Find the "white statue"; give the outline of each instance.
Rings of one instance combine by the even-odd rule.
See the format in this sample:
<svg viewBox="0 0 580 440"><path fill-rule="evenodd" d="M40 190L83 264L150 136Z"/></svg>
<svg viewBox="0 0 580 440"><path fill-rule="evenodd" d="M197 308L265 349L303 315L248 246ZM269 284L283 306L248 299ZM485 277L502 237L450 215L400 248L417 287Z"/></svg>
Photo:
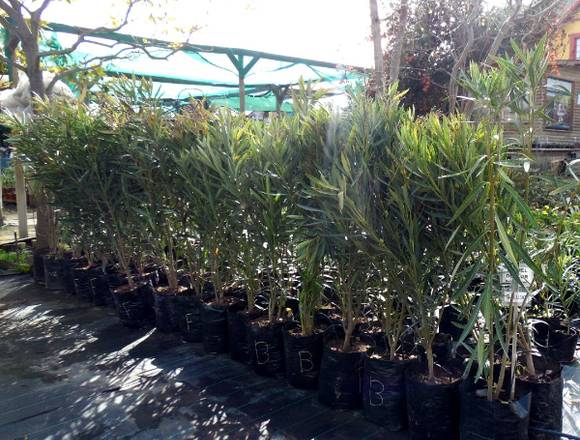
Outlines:
<svg viewBox="0 0 580 440"><path fill-rule="evenodd" d="M24 74L16 88L0 91L0 109L7 113L13 114L19 117L23 117L32 113L31 98L31 93L28 79ZM48 95L52 97L74 98L72 91L66 84L61 81L57 81ZM49 85L55 76L50 73L43 73L43 79L45 87Z"/></svg>

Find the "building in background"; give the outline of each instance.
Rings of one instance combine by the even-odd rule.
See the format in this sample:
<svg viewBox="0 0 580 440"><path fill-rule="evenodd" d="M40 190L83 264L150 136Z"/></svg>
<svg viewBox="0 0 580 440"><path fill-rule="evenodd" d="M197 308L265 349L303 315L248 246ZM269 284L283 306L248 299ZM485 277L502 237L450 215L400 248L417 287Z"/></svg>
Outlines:
<svg viewBox="0 0 580 440"><path fill-rule="evenodd" d="M550 43L551 66L546 78L546 83L539 100L545 105L546 120L536 121L536 137L534 144L538 158L544 167L554 167L566 161L580 156L580 0L574 0L568 2L560 17L554 24L555 28Z"/></svg>

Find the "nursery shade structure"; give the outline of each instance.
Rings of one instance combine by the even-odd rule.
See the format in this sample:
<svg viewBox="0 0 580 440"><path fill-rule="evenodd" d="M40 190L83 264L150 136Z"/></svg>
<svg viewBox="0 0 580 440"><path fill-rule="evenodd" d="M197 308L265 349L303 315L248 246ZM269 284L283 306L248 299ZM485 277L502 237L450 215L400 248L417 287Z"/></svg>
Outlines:
<svg viewBox="0 0 580 440"><path fill-rule="evenodd" d="M355 84L364 80L366 69L359 67L236 48L189 44L179 44L114 32L99 32L63 24L51 23L45 26L45 39L52 47L63 48L69 47L77 41L79 35L83 35L84 40L73 54L67 56L66 63L77 64L123 52L121 57L103 63L102 68L107 76L130 76L151 80L158 86L163 98L179 100L191 97L203 97L219 105L227 105L242 111L250 110L259 111L288 110L289 106L284 106L285 93L289 86L297 84L300 79L319 82L334 90L344 90L346 86ZM62 59L57 62L53 60L43 60L48 65L62 63Z"/></svg>

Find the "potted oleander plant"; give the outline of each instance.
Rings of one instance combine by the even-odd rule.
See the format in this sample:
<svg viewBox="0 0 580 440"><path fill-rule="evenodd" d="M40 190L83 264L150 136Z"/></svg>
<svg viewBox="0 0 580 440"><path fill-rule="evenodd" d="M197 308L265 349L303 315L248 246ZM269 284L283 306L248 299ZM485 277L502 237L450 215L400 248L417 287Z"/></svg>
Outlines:
<svg viewBox="0 0 580 440"><path fill-rule="evenodd" d="M350 218L361 232L349 238L368 259L368 273L367 290L371 309L378 322L380 330L378 335L373 332L368 340L373 344L366 360L362 380L363 412L368 419L394 430L402 430L406 424L404 374L406 369L413 361L413 354L403 347L402 335L413 330L408 327L408 287L404 263L400 255L409 255L410 249L405 247L404 227L400 224L406 220L399 217L394 195L401 186L402 163L399 159L399 130L401 123L413 116L400 105L401 94L397 93L397 85L392 85L385 93L372 99L361 96L354 96L348 117L350 129L349 139L361 152L361 158L356 160L357 173L355 191L345 193L343 216Z"/></svg>
<svg viewBox="0 0 580 440"><path fill-rule="evenodd" d="M155 288L155 302L156 324L161 331L175 331L179 329L178 297L189 294L188 288L180 283L181 273L180 266L185 247L181 239L185 236L187 210L181 200L182 176L177 171L180 152L183 147L194 142L198 132L193 124L200 122L189 119L196 116L189 113L176 115L170 114L164 106L157 92L149 81L123 83L125 87L132 87L131 93L124 92L127 109L136 109L129 116L125 125L127 136L127 143L132 145L133 158L136 168L135 180L140 190L135 196L135 202L131 206L136 214L134 218L146 235L141 235L146 243L145 254L149 254L163 276L163 282Z"/></svg>
<svg viewBox="0 0 580 440"><path fill-rule="evenodd" d="M325 150L328 146L326 135L332 117L329 108L319 105L320 93L312 91L311 86L301 83L298 91L293 93L293 107L296 115L287 119L288 133L286 141L297 159L291 166L295 171L289 191L292 195L293 210L288 219L295 224L292 227L292 237L295 242L296 267L298 274L298 314L293 325L288 325L284 334L284 354L287 380L293 386L300 388L317 388L323 350L323 324L317 318L321 306L326 302L325 294L324 267L328 265L323 237L325 226L321 223L313 222L299 211L305 206L315 207L317 201L308 196L309 177L317 175L319 167L324 166Z"/></svg>
<svg viewBox="0 0 580 440"><path fill-rule="evenodd" d="M520 149L515 151L523 157L508 157L513 143L505 141L503 129L499 126L502 112L507 108L518 111L520 107L526 109L527 117L519 110L523 125L534 121L540 112L534 101L545 71L546 62L542 43L534 49L524 50L513 44L515 58L498 59L496 67L483 70L472 64L463 85L475 99L486 145L486 151L478 163L468 170L469 175L479 175L483 179L480 191L482 197L479 203L464 207L470 211L470 216L456 216L465 220L464 225L472 238L481 237L481 262L484 281L474 309L462 337L473 327L476 331L476 343L471 355L477 366L473 380L466 381L466 388L461 395L461 432L466 438L489 432L489 426L508 438L522 438L527 435L531 404L529 388L518 391L516 384L516 372L522 365L527 382L534 382L540 376L531 353L531 342L526 309L534 293L534 286L547 280L539 265L534 262L527 250L530 233L537 225L529 207L529 173L531 166L531 145L533 134L528 128L522 131L527 134L519 140ZM481 315L483 324L476 323ZM519 363L521 353L524 360L523 364ZM530 280L530 274L534 275L534 281Z"/></svg>
<svg viewBox="0 0 580 440"><path fill-rule="evenodd" d="M356 243L363 237L363 231L349 215L345 206L362 191L366 191L367 180L360 179L359 168L368 164L364 144L351 142L350 131L355 129L348 118L334 114L328 124L327 140L317 171L310 175L310 187L305 188L301 205L304 221L317 227L303 231L303 241L318 237L317 247L321 249L333 272L333 282L341 312L342 324L339 328L327 330L327 334L335 336L326 341L321 364L318 392L319 401L330 406L341 408L353 408L361 405L360 374L367 348L355 335L356 327L363 321L362 310L366 300L369 259Z"/></svg>
<svg viewBox="0 0 580 440"><path fill-rule="evenodd" d="M287 307L287 299L294 290L296 267L293 235L299 180L303 180L301 150L295 148L291 138L295 136L291 118L275 117L267 124L257 123L254 139L253 152L255 167L253 178L249 183L250 192L251 219L257 233L257 242L261 249L267 298L267 314L252 321L249 328L254 352L254 367L259 374L274 375L284 372L283 330L291 312Z"/></svg>
<svg viewBox="0 0 580 440"><path fill-rule="evenodd" d="M229 244L228 240L232 214L231 210L232 199L224 182L229 179L234 179L242 171L236 166L235 155L240 139L243 135L247 121L226 111L222 111L211 123L206 134L195 141L193 145L181 154L179 160L179 170L187 190L183 194L187 197L189 209L193 210L192 217L198 232L200 251L207 262L213 288L213 296L209 302L202 304L201 312L204 347L206 351L219 353L226 352L228 348L227 308L233 299L226 297L226 284L231 278Z"/></svg>

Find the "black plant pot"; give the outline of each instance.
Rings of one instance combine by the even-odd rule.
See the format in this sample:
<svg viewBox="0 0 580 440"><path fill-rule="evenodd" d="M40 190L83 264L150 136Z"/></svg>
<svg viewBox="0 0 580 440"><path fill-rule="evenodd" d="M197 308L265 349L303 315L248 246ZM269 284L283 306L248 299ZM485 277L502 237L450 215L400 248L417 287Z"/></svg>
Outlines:
<svg viewBox="0 0 580 440"><path fill-rule="evenodd" d="M341 409L352 409L360 407L362 403L361 384L361 376L366 353L361 351L347 352L343 352L328 345L324 348L321 364L318 391L318 398L320 402L331 407Z"/></svg>
<svg viewBox="0 0 580 440"><path fill-rule="evenodd" d="M308 389L315 389L318 385L323 349L323 336L322 332L316 332L309 336L303 336L297 332L287 331L284 334L284 347L286 375L289 384L297 388Z"/></svg>
<svg viewBox="0 0 580 440"><path fill-rule="evenodd" d="M462 334L464 326L467 324L467 320L463 317L455 307L450 305L443 308L439 324L439 333L450 334L454 341L458 341Z"/></svg>
<svg viewBox="0 0 580 440"><path fill-rule="evenodd" d="M556 362L569 363L574 361L576 348L578 341L578 332L575 328L571 327L568 329L562 327L558 329L550 329L548 341L547 354L550 359Z"/></svg>
<svg viewBox="0 0 580 440"><path fill-rule="evenodd" d="M228 350L228 338L227 315L227 305L206 304L204 303L201 310L203 341L204 350L209 353L226 353Z"/></svg>
<svg viewBox="0 0 580 440"><path fill-rule="evenodd" d="M481 397L476 394L475 390L461 391L460 404L460 430L461 440L527 440L531 399L531 393L527 393L514 402L488 401L485 396Z"/></svg>
<svg viewBox="0 0 580 440"><path fill-rule="evenodd" d="M86 259L82 258L72 258L70 259L65 259L63 263L63 280L66 292L72 295L76 294L75 290L74 277L74 269L88 265Z"/></svg>
<svg viewBox="0 0 580 440"><path fill-rule="evenodd" d="M459 381L444 384L430 383L423 381L418 368L411 367L406 370L405 377L405 387L406 393L409 397L406 401L409 435L410 439L417 440L427 439L434 440L453 440L458 438L459 431L458 426L459 419L458 415L459 403L458 387Z"/></svg>
<svg viewBox="0 0 580 440"><path fill-rule="evenodd" d="M89 272L89 283L93 304L96 306L106 306L110 304L114 304L113 298L107 282L107 274L103 271L101 267L97 267Z"/></svg>
<svg viewBox="0 0 580 440"><path fill-rule="evenodd" d="M151 294L153 288L150 283L140 283L131 288L128 285L120 287L113 292L115 303L119 318L124 325L130 328L139 328L152 322L154 318L153 311L145 300L146 295Z"/></svg>
<svg viewBox="0 0 580 440"><path fill-rule="evenodd" d="M517 385L518 391L522 396L531 392L531 402L529 420L529 427L544 429L561 432L562 428L563 398L563 383L560 370L552 380L540 382L534 381L527 379L517 378ZM530 440L551 440L555 437L550 434L541 433L530 429L529 436Z"/></svg>
<svg viewBox="0 0 580 440"><path fill-rule="evenodd" d="M386 428L391 431L399 431L404 429L407 425L405 381L405 371L417 361L413 360L392 360L371 357L366 359L362 380L362 391L363 415L369 420Z"/></svg>
<svg viewBox="0 0 580 440"><path fill-rule="evenodd" d="M264 376L275 376L283 374L285 367L284 360L283 337L284 324L279 322L273 323L265 321L256 321L249 324L249 334L251 343L251 347L253 351L252 362L254 370L257 374Z"/></svg>
<svg viewBox="0 0 580 440"><path fill-rule="evenodd" d="M176 299L176 314L181 335L184 341L191 342L202 342L203 338L202 331L201 308L201 301L197 296L191 295L179 295Z"/></svg>
<svg viewBox="0 0 580 440"><path fill-rule="evenodd" d="M64 277L64 268L63 259L58 257L55 255L43 255L43 270L45 279L44 283L45 287L49 290L65 290Z"/></svg>
<svg viewBox="0 0 580 440"><path fill-rule="evenodd" d="M531 321L532 331L532 335L535 346L541 351L545 352L548 346L548 342L550 331L553 329L559 329L561 326L561 322L559 318L553 317L549 317L551 318L533 319Z"/></svg>
<svg viewBox="0 0 580 440"><path fill-rule="evenodd" d="M258 318L262 315L262 311L258 310L249 311L245 308L246 304L245 301L240 301L230 306L227 313L228 317L228 329L229 351L231 358L236 361L249 365L253 363L253 349L251 343L249 331L249 324L250 320Z"/></svg>
<svg viewBox="0 0 580 440"><path fill-rule="evenodd" d="M160 332L169 333L179 330L179 326L178 317L176 316L177 308L176 304L177 302L177 295L167 292L167 289L161 288L157 288L154 292L154 306L156 327Z"/></svg>
<svg viewBox="0 0 580 440"><path fill-rule="evenodd" d="M77 267L73 269L73 278L75 293L78 297L89 302L93 302L93 290L91 287L91 279L99 276L100 271L102 274L100 267L94 266L85 266L81 267Z"/></svg>

